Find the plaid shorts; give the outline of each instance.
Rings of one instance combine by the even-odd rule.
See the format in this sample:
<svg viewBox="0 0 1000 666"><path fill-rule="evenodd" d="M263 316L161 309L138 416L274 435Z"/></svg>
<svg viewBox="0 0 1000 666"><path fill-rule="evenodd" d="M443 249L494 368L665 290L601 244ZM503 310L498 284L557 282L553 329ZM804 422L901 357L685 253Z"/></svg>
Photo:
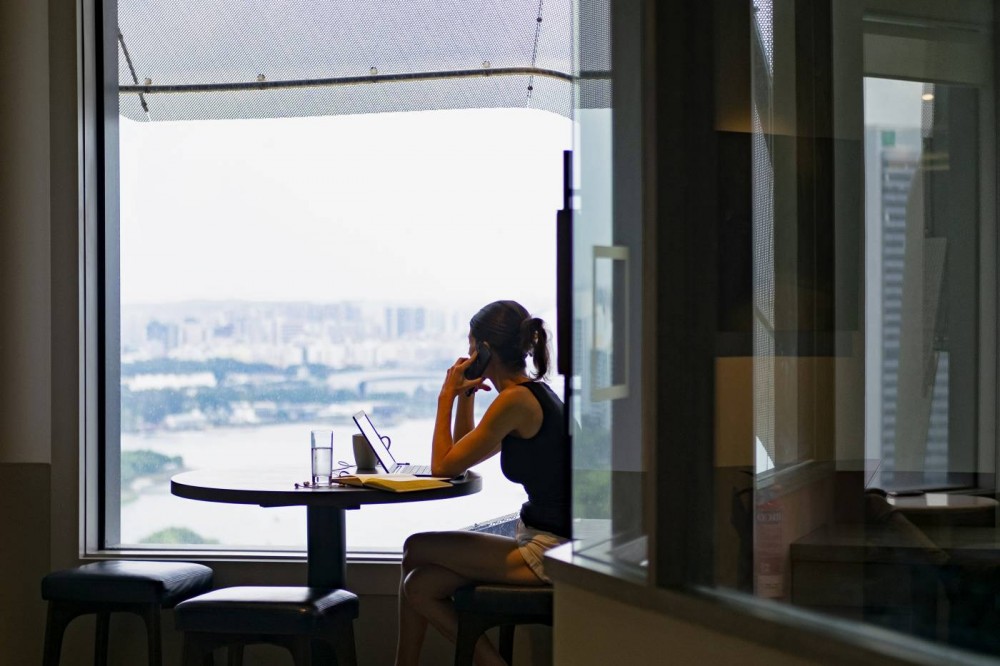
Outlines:
<svg viewBox="0 0 1000 666"><path fill-rule="evenodd" d="M568 542L568 539L543 530L539 530L526 526L519 518L517 522L515 538L519 551L527 564L539 579L547 583L553 582L545 575L543 556L545 551Z"/></svg>

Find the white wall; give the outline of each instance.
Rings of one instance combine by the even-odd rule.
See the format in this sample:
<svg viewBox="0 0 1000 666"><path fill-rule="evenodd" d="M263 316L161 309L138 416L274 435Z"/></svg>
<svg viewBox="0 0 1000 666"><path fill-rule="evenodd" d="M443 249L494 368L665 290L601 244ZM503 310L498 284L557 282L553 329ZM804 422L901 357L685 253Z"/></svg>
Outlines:
<svg viewBox="0 0 1000 666"><path fill-rule="evenodd" d="M4 517L0 524L0 616L0 664L39 663L45 607L39 598L38 581L47 569L49 558L49 473L51 421L49 331L49 176L47 3L29 0L5 0L0 3L0 80L5 84L0 99L0 339L0 505Z"/></svg>
<svg viewBox="0 0 1000 666"><path fill-rule="evenodd" d="M0 385L0 463L48 463L50 458L49 335L49 154L47 5L36 0L5 0L0 3L0 80L5 83L0 99L0 273L0 370L3 380Z"/></svg>

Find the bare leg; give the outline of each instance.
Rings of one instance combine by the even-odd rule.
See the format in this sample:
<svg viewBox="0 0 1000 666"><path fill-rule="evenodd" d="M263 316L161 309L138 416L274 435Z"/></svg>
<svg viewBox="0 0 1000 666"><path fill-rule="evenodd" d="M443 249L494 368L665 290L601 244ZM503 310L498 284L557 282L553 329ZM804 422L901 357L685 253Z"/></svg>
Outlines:
<svg viewBox="0 0 1000 666"><path fill-rule="evenodd" d="M474 581L528 585L544 584L525 563L512 538L469 532L416 533L405 543L400 594L400 632L396 666L414 666L417 662L428 620L449 640L455 641L457 622L451 598L456 589ZM484 637L476 645L475 661L481 666L504 664L494 646Z"/></svg>
<svg viewBox="0 0 1000 666"><path fill-rule="evenodd" d="M468 579L461 577L447 569L433 565L425 565L417 568L408 575L404 585L414 610L419 613L437 629L448 641L455 642L457 635L457 615L453 607L452 595L456 589L472 582ZM497 650L484 635L475 643L474 662L479 666L500 666L505 664Z"/></svg>
<svg viewBox="0 0 1000 666"><path fill-rule="evenodd" d="M409 573L404 563L401 573L399 589L399 630L395 662L396 666L417 666L428 623L426 618L413 608L408 599L404 587L404 583Z"/></svg>

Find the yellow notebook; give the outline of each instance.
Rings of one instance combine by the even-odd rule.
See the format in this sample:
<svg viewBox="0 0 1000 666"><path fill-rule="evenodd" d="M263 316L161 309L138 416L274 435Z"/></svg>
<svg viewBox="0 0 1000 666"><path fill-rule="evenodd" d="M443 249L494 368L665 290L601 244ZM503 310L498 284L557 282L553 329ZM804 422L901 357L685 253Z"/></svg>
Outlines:
<svg viewBox="0 0 1000 666"><path fill-rule="evenodd" d="M419 477L407 474L357 474L347 476L333 477L332 481L345 485L360 486L393 492L407 492L447 487L451 485L446 479L439 477Z"/></svg>

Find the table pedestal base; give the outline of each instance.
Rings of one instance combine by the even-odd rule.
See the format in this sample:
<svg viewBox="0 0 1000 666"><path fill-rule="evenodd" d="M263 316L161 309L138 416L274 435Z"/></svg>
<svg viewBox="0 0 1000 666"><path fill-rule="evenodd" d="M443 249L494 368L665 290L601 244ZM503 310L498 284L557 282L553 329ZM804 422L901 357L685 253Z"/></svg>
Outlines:
<svg viewBox="0 0 1000 666"><path fill-rule="evenodd" d="M309 586L326 589L346 589L346 530L344 509L335 507L309 505L307 509L307 531L308 572L307 579ZM313 646L312 666L324 666L334 663L334 653L332 647L321 641L314 641Z"/></svg>
<svg viewBox="0 0 1000 666"><path fill-rule="evenodd" d="M346 534L344 509L330 506L311 505L307 507L308 543L308 586L330 589L346 588Z"/></svg>

